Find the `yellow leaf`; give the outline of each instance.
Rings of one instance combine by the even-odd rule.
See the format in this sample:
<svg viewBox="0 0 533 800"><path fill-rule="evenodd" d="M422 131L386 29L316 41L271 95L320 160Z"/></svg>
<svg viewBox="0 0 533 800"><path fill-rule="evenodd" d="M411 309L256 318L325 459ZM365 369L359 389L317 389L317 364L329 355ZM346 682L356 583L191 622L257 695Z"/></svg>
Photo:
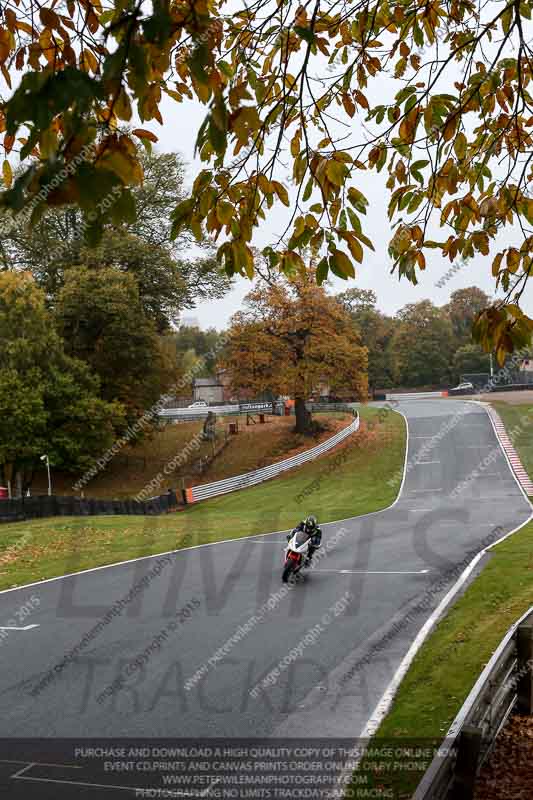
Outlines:
<svg viewBox="0 0 533 800"><path fill-rule="evenodd" d="M284 205L288 207L290 205L289 200L288 193L286 189L282 184L277 181L271 181L273 189L280 200Z"/></svg>
<svg viewBox="0 0 533 800"><path fill-rule="evenodd" d="M13 176L11 166L7 158L3 163L2 174L3 172L3 180L4 184L8 189L11 185Z"/></svg>
<svg viewBox="0 0 533 800"><path fill-rule="evenodd" d="M273 194L273 188L272 184L264 174L260 173L257 178L259 187L263 194L268 195Z"/></svg>
<svg viewBox="0 0 533 800"><path fill-rule="evenodd" d="M336 250L332 257L333 260L336 267L343 276L348 277L355 277L355 271L353 266L350 260L346 254L339 250Z"/></svg>
<svg viewBox="0 0 533 800"><path fill-rule="evenodd" d="M224 201L217 203L216 211L216 215L219 222L223 225L225 225L229 223L233 217L234 209L231 203Z"/></svg>
<svg viewBox="0 0 533 800"><path fill-rule="evenodd" d="M293 157L297 157L299 153L300 149L300 129L298 129L291 141L290 149Z"/></svg>
<svg viewBox="0 0 533 800"><path fill-rule="evenodd" d="M93 52L87 48L83 50L83 54L84 60L88 66L90 70L94 73L96 73L98 68L98 62Z"/></svg>
<svg viewBox="0 0 533 800"><path fill-rule="evenodd" d="M503 253L498 253L495 257L492 264L492 274L495 278L498 275L500 267L501 262L503 257Z"/></svg>
<svg viewBox="0 0 533 800"><path fill-rule="evenodd" d="M457 128L458 120L457 114L450 119L446 123L444 128L443 135L444 141L450 141L454 136Z"/></svg>
<svg viewBox="0 0 533 800"><path fill-rule="evenodd" d="M514 248L510 248L507 253L506 261L507 263L507 267L511 273L515 273L518 268L520 260L520 254L518 250Z"/></svg>
<svg viewBox="0 0 533 800"><path fill-rule="evenodd" d="M461 132L457 136L454 142L454 150L458 158L462 160L465 157L467 149L467 140L465 134Z"/></svg>
<svg viewBox="0 0 533 800"><path fill-rule="evenodd" d="M132 110L129 98L127 93L122 87L114 105L113 110L118 118L125 121L129 121L132 116Z"/></svg>
<svg viewBox="0 0 533 800"><path fill-rule="evenodd" d="M304 232L306 227L305 222L303 216L299 216L296 220L294 226L294 230L293 234L295 238L299 238Z"/></svg>
<svg viewBox="0 0 533 800"><path fill-rule="evenodd" d="M340 187L344 184L346 173L346 168L343 164L339 162L334 160L330 160L327 165L326 172L328 178L330 182Z"/></svg>

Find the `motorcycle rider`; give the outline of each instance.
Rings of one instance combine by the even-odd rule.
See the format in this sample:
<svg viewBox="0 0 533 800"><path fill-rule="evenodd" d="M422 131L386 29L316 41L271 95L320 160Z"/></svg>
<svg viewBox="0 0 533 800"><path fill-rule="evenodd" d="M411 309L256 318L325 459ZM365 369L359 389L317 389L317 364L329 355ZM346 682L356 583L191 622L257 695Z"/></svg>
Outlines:
<svg viewBox="0 0 533 800"><path fill-rule="evenodd" d="M287 542L299 531L303 531L308 535L311 540L308 549L308 554L304 566L308 566L311 562L314 552L321 546L322 532L318 525L316 517L311 515L299 523L287 536Z"/></svg>

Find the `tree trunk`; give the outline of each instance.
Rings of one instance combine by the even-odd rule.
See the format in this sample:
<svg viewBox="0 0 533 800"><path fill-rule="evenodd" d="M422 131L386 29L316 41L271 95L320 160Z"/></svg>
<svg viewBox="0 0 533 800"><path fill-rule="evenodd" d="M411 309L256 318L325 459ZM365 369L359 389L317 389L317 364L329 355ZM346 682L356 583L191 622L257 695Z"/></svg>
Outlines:
<svg viewBox="0 0 533 800"><path fill-rule="evenodd" d="M310 430L311 424L311 415L306 408L305 398L301 397L295 397L295 408L296 424L295 429L297 433L306 433Z"/></svg>

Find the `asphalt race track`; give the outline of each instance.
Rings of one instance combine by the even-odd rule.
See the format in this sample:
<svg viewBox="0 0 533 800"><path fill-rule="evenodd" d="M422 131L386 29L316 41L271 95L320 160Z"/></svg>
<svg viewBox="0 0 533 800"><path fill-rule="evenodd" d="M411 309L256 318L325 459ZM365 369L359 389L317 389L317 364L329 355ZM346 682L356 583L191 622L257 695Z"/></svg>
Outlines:
<svg viewBox="0 0 533 800"><path fill-rule="evenodd" d="M175 740L267 741L354 739L363 728L419 629L477 551L526 521L531 509L514 479L485 411L475 404L441 399L404 402L399 405L409 424L408 469L399 501L383 512L325 525L323 544L333 543L302 582L279 596L284 534L268 534L172 553L154 570L158 556L0 594L0 625L7 625L21 607L32 603L32 612L20 626L39 626L10 632L0 643L0 795L10 798L98 798L138 796L215 797L212 781L195 790L151 795L136 787L162 787L157 775L122 766L104 768L103 761L120 763L120 753L92 756L81 748L103 746L103 740L162 740L160 761ZM94 633L94 626L136 586L136 595ZM428 443L461 410L449 432ZM78 646L76 657L63 664L64 656ZM303 513L312 513L312 497ZM334 474L328 477L334 492Z"/></svg>

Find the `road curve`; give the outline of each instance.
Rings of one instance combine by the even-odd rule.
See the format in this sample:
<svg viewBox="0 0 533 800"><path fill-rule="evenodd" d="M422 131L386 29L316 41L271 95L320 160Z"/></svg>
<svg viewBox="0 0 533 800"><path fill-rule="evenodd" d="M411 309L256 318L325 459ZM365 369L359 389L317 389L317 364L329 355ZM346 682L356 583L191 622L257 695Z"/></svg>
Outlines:
<svg viewBox="0 0 533 800"><path fill-rule="evenodd" d="M280 567L284 535L270 534L174 552L155 575L156 556L0 594L1 626L36 595L39 602L23 625L36 624L35 629L11 631L0 643L0 737L4 737L0 755L0 784L9 787L9 797L70 797L67 781L21 781L35 768L16 767L30 762L19 744L16 760L8 740L63 737L234 737L238 739L284 737L355 737L361 731L419 629L477 551L523 523L532 513L510 470L485 411L475 404L443 399L402 402L398 407L409 421L408 466L399 500L382 512L324 525L324 543L335 542L305 581L280 598ZM87 641L87 636L117 602L140 584L136 597ZM126 687L112 693L109 688L142 652L143 668L135 668ZM60 667L64 654L78 646L77 658ZM300 648L292 659L287 655L295 646Z"/></svg>

